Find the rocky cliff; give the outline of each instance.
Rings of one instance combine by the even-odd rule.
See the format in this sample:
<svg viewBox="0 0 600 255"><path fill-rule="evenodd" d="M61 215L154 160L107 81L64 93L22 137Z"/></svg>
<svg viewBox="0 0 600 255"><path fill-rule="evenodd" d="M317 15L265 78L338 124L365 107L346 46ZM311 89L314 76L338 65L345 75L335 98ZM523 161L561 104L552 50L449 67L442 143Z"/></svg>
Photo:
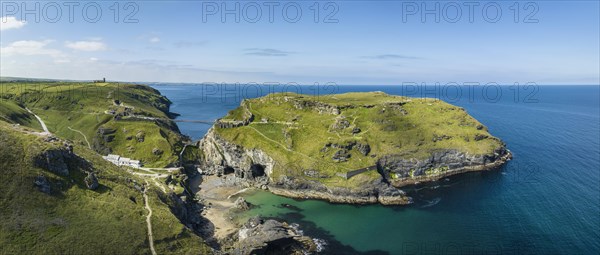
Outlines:
<svg viewBox="0 0 600 255"><path fill-rule="evenodd" d="M199 143L203 174L234 175L233 179L238 185L267 189L276 194L290 197L320 199L336 203L368 204L375 203L390 205L411 203L411 199L400 188L406 185L435 180L458 173L494 169L508 161L512 156L503 142L487 133L487 129L467 114L463 109L442 102L391 96L380 93L356 93L346 97L347 101L340 101L345 95L339 95L335 98L314 98L302 95L271 96L245 101L243 107L255 115L257 120L240 127L226 127L214 126Z"/></svg>

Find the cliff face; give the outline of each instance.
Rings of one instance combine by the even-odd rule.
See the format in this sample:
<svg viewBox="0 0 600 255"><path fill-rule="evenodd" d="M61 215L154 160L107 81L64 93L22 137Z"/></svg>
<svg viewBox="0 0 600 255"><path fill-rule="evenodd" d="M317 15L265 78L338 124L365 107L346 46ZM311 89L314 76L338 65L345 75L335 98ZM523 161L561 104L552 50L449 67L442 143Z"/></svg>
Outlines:
<svg viewBox="0 0 600 255"><path fill-rule="evenodd" d="M233 179L235 184L258 188L269 189L272 193L289 197L319 199L337 203L366 204L378 203L387 204L407 204L411 202L410 198L402 191L392 187L381 178L358 188L328 187L320 182L299 177L284 175L274 176L273 171L276 164L282 164L277 162L264 152L258 149L247 149L239 145L232 143L221 137L211 128L206 135L198 144L203 154L202 163L202 174L225 175L231 174L235 176Z"/></svg>
<svg viewBox="0 0 600 255"><path fill-rule="evenodd" d="M394 186L399 187L410 184L426 181L434 181L450 175L472 171L486 170L497 168L513 157L504 145L495 149L493 153L483 155L479 154L474 155L453 149L442 150L434 152L428 158L421 160L413 158L406 159L398 155L387 155L378 160L378 171Z"/></svg>
<svg viewBox="0 0 600 255"><path fill-rule="evenodd" d="M255 186L259 187L269 184L271 175L272 175L275 162L272 158L262 151L258 149L247 149L239 145L232 143L220 137L212 127L205 136L199 143L199 147L202 153L202 168L204 173L218 175L233 174L239 179L240 183L244 183L250 186Z"/></svg>
<svg viewBox="0 0 600 255"><path fill-rule="evenodd" d="M230 112L224 119L235 119L245 112L255 117L244 125L227 127L215 125L198 144L202 157L202 171L206 174L225 175L237 185L267 189L276 194L292 197L321 199L337 203L367 204L371 203L394 204L407 204L412 200L399 188L406 185L435 180L451 175L465 172L494 169L508 161L512 156L503 142L489 134L484 126L467 114L465 110L438 100L405 98L378 93L353 93L340 95L315 97L294 94L274 95L245 101L239 108Z"/></svg>

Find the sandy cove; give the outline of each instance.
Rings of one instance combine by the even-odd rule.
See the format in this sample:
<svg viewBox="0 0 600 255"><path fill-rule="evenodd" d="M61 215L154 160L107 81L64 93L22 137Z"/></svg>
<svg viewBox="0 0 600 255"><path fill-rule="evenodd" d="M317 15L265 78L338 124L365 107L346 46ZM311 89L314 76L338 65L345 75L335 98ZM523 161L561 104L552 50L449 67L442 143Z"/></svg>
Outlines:
<svg viewBox="0 0 600 255"><path fill-rule="evenodd" d="M214 224L214 237L219 240L223 240L230 235L236 232L239 228L229 215L231 209L235 209L234 196L244 191L244 188L225 185L222 177L208 175L204 175L201 183L199 186L200 190L196 195L203 200L206 208L201 215Z"/></svg>

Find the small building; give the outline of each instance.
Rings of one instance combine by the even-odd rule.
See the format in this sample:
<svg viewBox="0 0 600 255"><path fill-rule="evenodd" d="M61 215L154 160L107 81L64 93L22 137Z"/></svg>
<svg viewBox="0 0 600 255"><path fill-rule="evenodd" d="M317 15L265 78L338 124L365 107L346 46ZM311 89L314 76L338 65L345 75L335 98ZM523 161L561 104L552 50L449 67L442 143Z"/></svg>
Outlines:
<svg viewBox="0 0 600 255"><path fill-rule="evenodd" d="M118 161L119 163L120 156L118 155L110 154L106 156L103 156L104 159L108 161L112 162L116 164Z"/></svg>
<svg viewBox="0 0 600 255"><path fill-rule="evenodd" d="M106 78L101 79L103 80L94 80L94 83L106 83Z"/></svg>
<svg viewBox="0 0 600 255"><path fill-rule="evenodd" d="M103 156L104 159L118 166L127 166L135 168L139 168L142 167L141 161L137 160L133 160L129 158L125 158L118 155L110 154L106 156Z"/></svg>

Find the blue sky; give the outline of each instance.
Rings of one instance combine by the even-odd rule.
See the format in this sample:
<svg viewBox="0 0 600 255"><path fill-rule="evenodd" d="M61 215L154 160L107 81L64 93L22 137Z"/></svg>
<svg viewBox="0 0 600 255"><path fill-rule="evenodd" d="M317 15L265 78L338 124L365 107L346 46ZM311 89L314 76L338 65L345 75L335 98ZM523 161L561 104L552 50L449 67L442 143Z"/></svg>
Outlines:
<svg viewBox="0 0 600 255"><path fill-rule="evenodd" d="M69 22L68 7L57 1L63 15L55 19L55 6L45 6L48 2L2 1L0 75L9 76L90 80L103 77L121 81L258 83L269 82L308 84L334 82L338 84L399 84L405 82L429 83L470 82L508 84L534 82L538 84L600 84L599 19L600 7L598 1L555 1L519 2L519 15L515 23L515 2L473 2L473 22L469 21L469 6L461 2L360 1L318 2L319 12L315 23L315 1L226 1L157 1L135 2L138 11L133 17L137 23L122 22L134 8L124 9L126 2L120 2L119 22L114 21L113 1L97 1L98 5L88 6L88 20L94 20L96 7L103 11L96 24L85 20L82 13L86 0L74 7L73 23ZM223 4L230 10L239 4L240 23L235 22L235 14L228 14L222 22ZM439 3L440 22L435 22L435 14L427 14L422 22L423 7L434 10ZM39 23L33 14L24 15L22 3L31 10L38 3L40 18ZM256 23L252 23L257 5L263 13ZM274 3L273 23L269 21L269 3ZM303 14L293 23L297 6ZM503 13L494 20L496 7ZM288 17L283 16L283 7L287 4ZM333 23L323 22L335 10L335 15L329 17ZM455 19L457 8L463 15ZM523 22L535 10L528 20L536 23ZM484 5L488 15L483 15Z"/></svg>

